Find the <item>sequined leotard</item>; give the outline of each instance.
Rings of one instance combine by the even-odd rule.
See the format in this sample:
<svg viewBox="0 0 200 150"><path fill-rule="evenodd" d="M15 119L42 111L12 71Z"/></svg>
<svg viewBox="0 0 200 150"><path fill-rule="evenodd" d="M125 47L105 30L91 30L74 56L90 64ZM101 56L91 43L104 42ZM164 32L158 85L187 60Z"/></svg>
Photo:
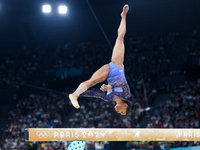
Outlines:
<svg viewBox="0 0 200 150"><path fill-rule="evenodd" d="M125 77L124 73L124 69L121 68L112 62L110 64L109 62L110 72L107 79L108 85L111 85L112 87L112 89L111 89L106 92L100 91L96 91L88 90L80 95L82 97L89 97L100 98L106 101L114 101L115 96L116 96L125 100L126 100L131 97L130 89Z"/></svg>

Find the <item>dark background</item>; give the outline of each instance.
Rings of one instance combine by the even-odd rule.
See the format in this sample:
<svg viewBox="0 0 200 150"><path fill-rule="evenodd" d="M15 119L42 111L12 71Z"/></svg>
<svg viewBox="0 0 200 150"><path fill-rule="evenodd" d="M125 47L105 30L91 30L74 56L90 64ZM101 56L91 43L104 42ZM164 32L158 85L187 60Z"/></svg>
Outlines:
<svg viewBox="0 0 200 150"><path fill-rule="evenodd" d="M54 1L52 0L47 1L43 0L2 0L0 3L0 48L4 49L21 47L23 45L39 45L47 47L57 46L59 44L70 42L88 41L97 40L105 40L105 39L94 17L85 0L69 0L65 1L59 0ZM200 17L200 0L89 0L90 3L98 19L109 39L113 42L117 35L117 29L119 25L121 11L124 4L130 4L130 10L127 19L127 33L126 38L139 34L145 35L162 34L167 34L173 32L178 32L186 34L191 33L194 29L199 31L200 27L199 21ZM68 7L68 13L65 15L58 14L57 7L61 4L66 4ZM51 14L42 14L42 4L49 4L52 6L52 10Z"/></svg>

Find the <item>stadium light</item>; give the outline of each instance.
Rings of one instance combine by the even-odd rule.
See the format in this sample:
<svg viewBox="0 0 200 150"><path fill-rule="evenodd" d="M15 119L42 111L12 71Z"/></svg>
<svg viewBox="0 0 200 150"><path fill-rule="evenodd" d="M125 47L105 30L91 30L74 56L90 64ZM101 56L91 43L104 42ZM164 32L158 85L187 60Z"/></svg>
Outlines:
<svg viewBox="0 0 200 150"><path fill-rule="evenodd" d="M66 14L67 12L67 6L59 6L58 11L60 14Z"/></svg>
<svg viewBox="0 0 200 150"><path fill-rule="evenodd" d="M50 13L51 11L51 6L49 5L43 5L43 12L46 13Z"/></svg>

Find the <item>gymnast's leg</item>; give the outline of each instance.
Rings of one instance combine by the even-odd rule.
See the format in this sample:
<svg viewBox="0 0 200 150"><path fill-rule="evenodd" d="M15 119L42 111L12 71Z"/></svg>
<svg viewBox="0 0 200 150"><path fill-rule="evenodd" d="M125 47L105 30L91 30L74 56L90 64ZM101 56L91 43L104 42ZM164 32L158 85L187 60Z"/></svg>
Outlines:
<svg viewBox="0 0 200 150"><path fill-rule="evenodd" d="M120 25L118 29L118 37L117 37L115 45L113 51L111 61L117 65L122 68L124 68L123 62L124 60L125 47L124 46L124 37L126 33L126 15L129 9L129 7L130 6L126 5L123 8L123 10L121 14L121 20Z"/></svg>
<svg viewBox="0 0 200 150"><path fill-rule="evenodd" d="M98 83L105 81L107 79L109 72L109 64L107 64L103 66L98 70L94 73L90 79L81 83L75 91L75 92L69 95L69 97L73 106L78 109L80 107L77 100L80 94L81 94L87 90L89 88L97 84Z"/></svg>

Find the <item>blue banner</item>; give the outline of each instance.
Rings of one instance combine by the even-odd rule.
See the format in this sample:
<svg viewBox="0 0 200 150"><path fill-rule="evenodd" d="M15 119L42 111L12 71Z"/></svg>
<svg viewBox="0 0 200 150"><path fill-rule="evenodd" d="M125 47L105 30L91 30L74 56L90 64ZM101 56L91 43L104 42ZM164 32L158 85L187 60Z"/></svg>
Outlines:
<svg viewBox="0 0 200 150"><path fill-rule="evenodd" d="M72 68L70 69L61 69L56 71L56 77L58 78L62 77L63 78L67 78L69 76L75 76L82 75L83 69L82 68L76 69L78 68Z"/></svg>

